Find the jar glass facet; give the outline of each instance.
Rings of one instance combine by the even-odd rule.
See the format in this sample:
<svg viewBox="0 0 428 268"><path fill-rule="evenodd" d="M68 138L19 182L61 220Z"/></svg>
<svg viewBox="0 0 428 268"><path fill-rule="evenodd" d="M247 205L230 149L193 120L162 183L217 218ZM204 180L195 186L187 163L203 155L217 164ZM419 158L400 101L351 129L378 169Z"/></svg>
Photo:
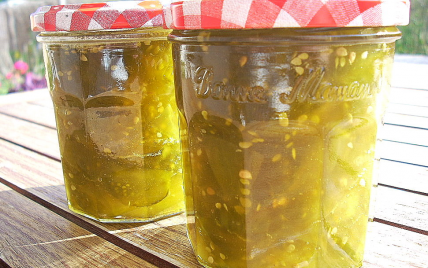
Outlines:
<svg viewBox="0 0 428 268"><path fill-rule="evenodd" d="M171 51L171 43L165 38L170 31L158 27L146 29L69 32L42 32L37 39L43 44L48 83L54 104L66 190L70 209L78 213L103 222L118 222L149 221L179 213L184 209L182 187L181 154L178 129L178 115L175 101Z"/></svg>
<svg viewBox="0 0 428 268"><path fill-rule="evenodd" d="M180 112L180 128L182 140L188 234L198 259L205 267L358 267L362 265L372 188L377 185L373 176L376 172L378 134L386 104L394 53L394 42L401 35L395 26L371 28L323 28L188 30L174 30L170 36L173 46L177 101Z"/></svg>

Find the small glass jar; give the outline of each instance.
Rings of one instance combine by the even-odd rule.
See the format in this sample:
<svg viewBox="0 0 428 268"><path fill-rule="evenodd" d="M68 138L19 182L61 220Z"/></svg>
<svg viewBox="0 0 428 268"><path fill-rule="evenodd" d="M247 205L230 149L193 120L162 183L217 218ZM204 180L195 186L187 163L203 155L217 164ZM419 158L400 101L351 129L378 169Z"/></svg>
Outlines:
<svg viewBox="0 0 428 268"><path fill-rule="evenodd" d="M123 222L150 221L182 212L184 208L182 181L181 153L178 129L178 115L175 101L171 51L171 43L166 39L170 31L162 28L162 6L155 1L139 2L134 1L125 3L115 2L66 6L43 7L32 15L33 28L41 32L36 39L43 44L47 79L54 106L66 189L70 210L102 222ZM100 27L87 28L96 23L83 24L86 20L78 15L98 7L92 18L100 17ZM101 25L110 16L118 16L116 22L110 25ZM56 21L49 23L52 14L56 14ZM124 25L123 17L131 21L130 25ZM66 21L70 16L77 20ZM147 22L144 16L152 18ZM133 16L125 16L129 11Z"/></svg>
<svg viewBox="0 0 428 268"><path fill-rule="evenodd" d="M203 0L173 4L169 10L173 31L169 38L173 43L177 98L180 115L180 131L182 140L188 234L198 259L205 267L257 268L262 267L302 267L337 268L362 267L372 188L377 185L374 176L378 159L376 149L390 82L394 53L394 43L401 35L395 26L372 27L368 24L357 27L344 27L321 20L322 26L313 21L306 25L289 27L290 21L261 24L275 11L263 5L266 1L253 0L245 22L239 9L230 17L232 3L227 1L216 9L213 2ZM298 11L291 6L282 10L291 14ZM345 5L352 1L334 1Z"/></svg>

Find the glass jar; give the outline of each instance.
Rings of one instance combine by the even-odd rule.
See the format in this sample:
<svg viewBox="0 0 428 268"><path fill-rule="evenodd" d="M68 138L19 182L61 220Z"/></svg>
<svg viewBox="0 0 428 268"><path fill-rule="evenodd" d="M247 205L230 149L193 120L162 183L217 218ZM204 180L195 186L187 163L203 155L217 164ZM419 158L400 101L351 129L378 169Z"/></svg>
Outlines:
<svg viewBox="0 0 428 268"><path fill-rule="evenodd" d="M205 24L203 19L214 15L205 9L203 0L200 9L209 12L199 20L193 17L186 26L186 4L172 5L173 31L170 36L173 46L177 101L180 113L180 132L182 140L188 234L199 262L206 267L290 267L338 267L362 267L372 188L377 185L372 175L376 174L378 130L381 126L389 88L394 54L394 43L401 35L396 27L289 27L250 29L230 29L227 25L239 25L229 21L223 29L215 18Z"/></svg>
<svg viewBox="0 0 428 268"><path fill-rule="evenodd" d="M66 191L70 209L75 212L102 222L121 222L150 221L182 212L184 208L182 181L181 153L178 129L178 115L175 101L171 51L171 43L166 39L170 31L156 25L156 20L154 25L132 29L123 28L123 22L119 28L75 31L43 31L37 38L43 45L47 80L54 105ZM138 11L145 15L148 8ZM157 5L156 9L162 14L161 6ZM93 4L84 6L91 9ZM32 15L40 16L40 12Z"/></svg>

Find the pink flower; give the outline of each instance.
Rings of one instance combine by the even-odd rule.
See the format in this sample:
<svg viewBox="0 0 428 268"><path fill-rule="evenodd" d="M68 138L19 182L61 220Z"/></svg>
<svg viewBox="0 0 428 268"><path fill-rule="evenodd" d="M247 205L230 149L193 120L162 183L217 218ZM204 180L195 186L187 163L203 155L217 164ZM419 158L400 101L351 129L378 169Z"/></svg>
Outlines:
<svg viewBox="0 0 428 268"><path fill-rule="evenodd" d="M25 74L28 71L29 67L27 63L21 60L19 60L15 62L14 67L17 70L21 72L21 74Z"/></svg>
<svg viewBox="0 0 428 268"><path fill-rule="evenodd" d="M32 90L37 89L44 88L48 85L44 76L40 76L35 74L31 72L28 72L25 78L25 81L23 86L23 90Z"/></svg>
<svg viewBox="0 0 428 268"><path fill-rule="evenodd" d="M13 79L11 78L15 75L11 72L10 72L6 74L6 79L11 80L9 79Z"/></svg>

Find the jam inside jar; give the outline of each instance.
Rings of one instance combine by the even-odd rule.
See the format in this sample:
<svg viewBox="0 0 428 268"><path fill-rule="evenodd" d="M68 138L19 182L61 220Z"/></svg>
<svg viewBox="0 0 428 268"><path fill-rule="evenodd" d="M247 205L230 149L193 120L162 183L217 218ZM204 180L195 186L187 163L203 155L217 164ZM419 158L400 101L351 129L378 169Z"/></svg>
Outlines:
<svg viewBox="0 0 428 268"><path fill-rule="evenodd" d="M371 192L377 181L372 178L376 171L378 134L386 104L394 53L394 42L401 36L396 27L341 28L294 28L195 30L174 30L169 38L173 43L177 98L180 114L180 130L182 142L188 228L190 240L199 261L206 267L341 267L362 267L367 225L370 219Z"/></svg>
<svg viewBox="0 0 428 268"><path fill-rule="evenodd" d="M149 221L182 212L184 208L182 181L181 153L178 129L178 113L175 100L171 51L171 44L166 38L170 31L159 27L143 29L64 32L43 32L37 38L43 44L48 83L54 105L66 190L70 209L78 213L103 222L120 222Z"/></svg>

